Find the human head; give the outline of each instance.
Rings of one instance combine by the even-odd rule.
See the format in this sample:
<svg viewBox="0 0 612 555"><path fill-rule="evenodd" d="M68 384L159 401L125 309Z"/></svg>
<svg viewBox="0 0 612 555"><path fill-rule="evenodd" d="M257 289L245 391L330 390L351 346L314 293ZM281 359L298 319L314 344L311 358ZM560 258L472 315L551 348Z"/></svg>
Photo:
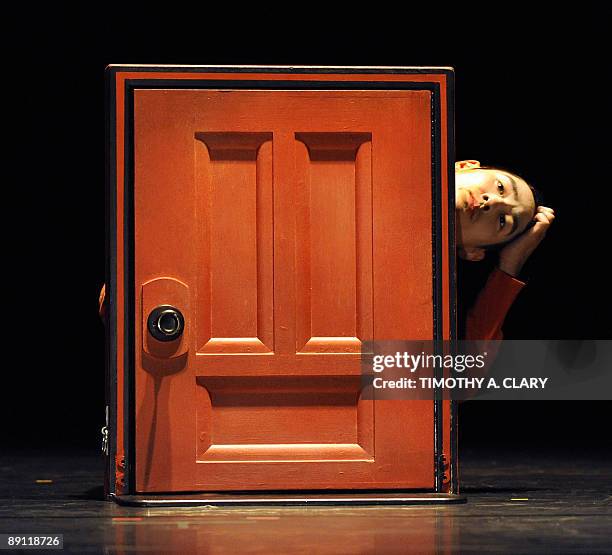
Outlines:
<svg viewBox="0 0 612 555"><path fill-rule="evenodd" d="M535 190L522 178L506 170L490 167L483 167L477 160L467 160L455 163L455 188L457 235L457 244L460 256L469 260L482 260L487 251L509 242L524 232L532 222L537 208L537 199Z"/></svg>

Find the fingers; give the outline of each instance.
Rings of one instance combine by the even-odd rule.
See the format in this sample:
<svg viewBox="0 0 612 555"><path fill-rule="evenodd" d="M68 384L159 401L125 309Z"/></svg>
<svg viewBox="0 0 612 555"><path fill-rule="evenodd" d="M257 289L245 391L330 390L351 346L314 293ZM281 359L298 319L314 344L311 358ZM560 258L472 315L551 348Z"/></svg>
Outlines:
<svg viewBox="0 0 612 555"><path fill-rule="evenodd" d="M551 208L543 206L539 206L534 217L536 223L534 226L534 231L537 233L545 234L551 224L555 218L554 210Z"/></svg>
<svg viewBox="0 0 612 555"><path fill-rule="evenodd" d="M538 209L536 214L533 219L534 219L536 223L533 227L534 234L544 236L548 230L555 218L555 213L549 208L539 207L544 209L542 210Z"/></svg>
<svg viewBox="0 0 612 555"><path fill-rule="evenodd" d="M553 209L549 207L542 206L538 206L538 207L534 216L534 219L538 219L539 222L540 220L536 217L540 214L542 214L546 216L549 222L553 221L555 217L554 209Z"/></svg>

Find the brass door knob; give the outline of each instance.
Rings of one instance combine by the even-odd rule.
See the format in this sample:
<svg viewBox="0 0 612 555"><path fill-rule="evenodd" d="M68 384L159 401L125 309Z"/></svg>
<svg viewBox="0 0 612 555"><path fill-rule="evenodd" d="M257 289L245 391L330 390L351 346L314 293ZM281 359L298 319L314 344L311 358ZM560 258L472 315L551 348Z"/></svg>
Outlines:
<svg viewBox="0 0 612 555"><path fill-rule="evenodd" d="M160 341L166 342L175 340L179 338L183 332L184 326L184 318L180 310L170 305L160 305L150 312L147 322L147 326L150 334L156 339Z"/></svg>

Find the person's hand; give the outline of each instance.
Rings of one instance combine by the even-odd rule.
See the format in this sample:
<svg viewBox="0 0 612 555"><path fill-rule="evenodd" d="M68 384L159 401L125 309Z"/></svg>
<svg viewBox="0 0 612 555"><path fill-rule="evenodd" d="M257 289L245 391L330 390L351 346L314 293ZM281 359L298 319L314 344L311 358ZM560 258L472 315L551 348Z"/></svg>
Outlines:
<svg viewBox="0 0 612 555"><path fill-rule="evenodd" d="M526 261L543 239L555 217L553 208L539 206L534 216L535 224L516 239L511 242L500 251L498 268L512 276L517 277Z"/></svg>

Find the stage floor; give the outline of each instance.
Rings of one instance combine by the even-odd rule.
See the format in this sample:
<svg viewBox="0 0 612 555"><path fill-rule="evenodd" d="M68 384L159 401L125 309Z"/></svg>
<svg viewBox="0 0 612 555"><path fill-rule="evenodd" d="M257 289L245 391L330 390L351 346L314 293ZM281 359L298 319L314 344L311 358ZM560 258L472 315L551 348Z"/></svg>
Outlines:
<svg viewBox="0 0 612 555"><path fill-rule="evenodd" d="M488 450L463 450L460 457L462 493L468 497L467 504L443 506L279 507L209 507L141 508L123 507L102 499L103 460L101 455L79 451L56 453L13 451L0 454L0 533L64 534L64 552L73 553L185 553L230 554L261 553L306 554L499 552L522 553L612 553L612 463L608 454L543 452L528 448L503 452L493 447Z"/></svg>

